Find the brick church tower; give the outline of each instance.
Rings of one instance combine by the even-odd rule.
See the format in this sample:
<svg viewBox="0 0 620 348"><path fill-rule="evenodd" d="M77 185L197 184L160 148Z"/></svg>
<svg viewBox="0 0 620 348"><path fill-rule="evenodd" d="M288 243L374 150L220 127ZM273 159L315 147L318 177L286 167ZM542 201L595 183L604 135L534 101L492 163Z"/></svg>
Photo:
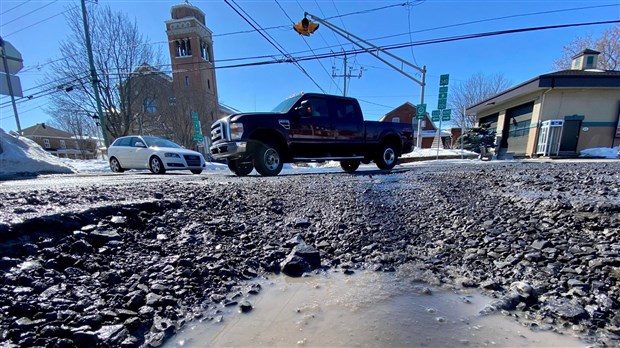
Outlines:
<svg viewBox="0 0 620 348"><path fill-rule="evenodd" d="M205 25L205 14L198 8L187 2L182 4L174 5L171 9L171 20L166 21L166 25L172 69L174 97L176 105L180 112L180 117L191 117L192 112L198 112L203 134L208 137L210 133L210 126L214 120L218 119L220 114L219 109L216 76L214 66L212 33Z"/></svg>

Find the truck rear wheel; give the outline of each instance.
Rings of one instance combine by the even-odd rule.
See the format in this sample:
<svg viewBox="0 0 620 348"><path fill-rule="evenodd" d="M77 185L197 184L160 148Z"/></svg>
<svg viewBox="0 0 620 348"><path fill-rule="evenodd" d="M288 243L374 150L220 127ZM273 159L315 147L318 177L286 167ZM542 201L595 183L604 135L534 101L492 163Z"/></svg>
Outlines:
<svg viewBox="0 0 620 348"><path fill-rule="evenodd" d="M236 160L228 160L228 167L235 175L240 176L246 176L250 174L254 168L252 163L250 159L240 159Z"/></svg>
<svg viewBox="0 0 620 348"><path fill-rule="evenodd" d="M258 142L252 157L253 157L254 166L258 173L264 176L275 176L279 174L283 167L282 156L281 152L277 146L266 142Z"/></svg>
<svg viewBox="0 0 620 348"><path fill-rule="evenodd" d="M360 163L360 161L352 160L342 160L344 161L340 161L340 165L343 170L347 172L352 172L356 171L359 167Z"/></svg>
<svg viewBox="0 0 620 348"><path fill-rule="evenodd" d="M382 146L380 151L375 159L375 162L378 168L383 170L387 170L391 169L396 165L397 161L397 153L394 145L390 143L387 143Z"/></svg>

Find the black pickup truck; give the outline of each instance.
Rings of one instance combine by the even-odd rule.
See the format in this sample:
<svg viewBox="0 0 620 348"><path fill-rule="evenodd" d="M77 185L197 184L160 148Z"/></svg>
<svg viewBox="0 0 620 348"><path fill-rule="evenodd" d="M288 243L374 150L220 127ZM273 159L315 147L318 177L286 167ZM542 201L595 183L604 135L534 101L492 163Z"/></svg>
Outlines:
<svg viewBox="0 0 620 348"><path fill-rule="evenodd" d="M369 164L373 160L380 169L392 169L396 164L399 156L412 151L413 143L413 133L411 124L364 121L360 106L356 99L322 94L308 93L294 96L285 100L270 113L244 113L234 114L217 121L211 126L211 139L210 154L216 159L226 159L230 170L239 176L246 176L255 168L260 175L267 176L279 175L284 163L299 162L340 161L342 169L348 172L354 172L361 163Z"/></svg>

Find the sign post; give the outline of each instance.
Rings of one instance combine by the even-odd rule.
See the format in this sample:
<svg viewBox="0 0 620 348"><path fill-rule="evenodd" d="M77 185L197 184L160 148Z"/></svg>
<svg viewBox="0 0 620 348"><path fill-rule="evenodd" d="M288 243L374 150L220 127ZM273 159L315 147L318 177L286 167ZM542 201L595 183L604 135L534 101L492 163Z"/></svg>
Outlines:
<svg viewBox="0 0 620 348"><path fill-rule="evenodd" d="M15 101L15 95L23 97L21 85L19 78L16 74L23 68L23 62L22 57L18 50L12 45L9 42L5 41L0 36L0 43L1 55L3 63L0 69L0 75L5 75L7 90L5 91L1 84L0 87L0 94L8 95L10 96L15 117L18 133L20 136L22 132Z"/></svg>
<svg viewBox="0 0 620 348"><path fill-rule="evenodd" d="M440 144L441 146L441 137L442 121L450 121L451 109L446 109L447 106L448 92L449 74L440 75L440 83L438 99L438 104L437 109L432 112L434 122L439 121L439 126L437 130L437 146L436 159L438 159Z"/></svg>
<svg viewBox="0 0 620 348"><path fill-rule="evenodd" d="M192 120L194 125L194 129L193 140L198 143L202 142L204 141L204 137L201 130L201 126L197 112L192 112Z"/></svg>

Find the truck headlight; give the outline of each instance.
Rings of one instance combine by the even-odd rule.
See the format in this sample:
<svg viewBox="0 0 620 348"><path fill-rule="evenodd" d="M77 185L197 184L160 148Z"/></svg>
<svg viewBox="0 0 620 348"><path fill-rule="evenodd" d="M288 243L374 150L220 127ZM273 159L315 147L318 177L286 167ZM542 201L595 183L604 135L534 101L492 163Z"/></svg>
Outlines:
<svg viewBox="0 0 620 348"><path fill-rule="evenodd" d="M237 140L241 139L243 134L244 129L242 123L231 123L230 126L230 130L231 140Z"/></svg>

